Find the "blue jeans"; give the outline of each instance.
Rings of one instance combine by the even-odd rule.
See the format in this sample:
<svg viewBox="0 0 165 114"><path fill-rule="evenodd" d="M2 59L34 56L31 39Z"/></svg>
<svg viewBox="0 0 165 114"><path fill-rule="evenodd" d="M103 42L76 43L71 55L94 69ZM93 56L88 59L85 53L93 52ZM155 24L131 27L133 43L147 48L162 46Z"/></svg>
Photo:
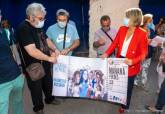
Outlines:
<svg viewBox="0 0 165 114"><path fill-rule="evenodd" d="M19 76L15 79L9 82L8 82L1 84L0 85L0 114L8 114L9 106L9 102L11 102L12 108L12 114L24 114L23 109L23 99L22 101L23 93L24 77L21 75Z"/></svg>
<svg viewBox="0 0 165 114"><path fill-rule="evenodd" d="M158 96L157 102L155 108L159 110L162 110L164 105L165 105L165 78L161 86L160 92Z"/></svg>

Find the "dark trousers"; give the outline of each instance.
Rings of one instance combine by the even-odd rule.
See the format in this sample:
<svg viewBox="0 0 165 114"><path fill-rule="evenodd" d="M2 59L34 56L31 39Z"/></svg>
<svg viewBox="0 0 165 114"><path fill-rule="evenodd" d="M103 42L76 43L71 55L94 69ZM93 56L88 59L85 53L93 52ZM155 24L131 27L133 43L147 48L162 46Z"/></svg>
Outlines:
<svg viewBox="0 0 165 114"><path fill-rule="evenodd" d="M134 85L134 80L136 76L132 76L134 77L128 77L128 81L127 94L127 104L126 105L122 105L122 108L127 109L129 109L131 98Z"/></svg>
<svg viewBox="0 0 165 114"><path fill-rule="evenodd" d="M43 66L45 70L46 76L41 79L36 81L32 81L30 77L27 75L26 77L29 90L30 89L32 100L34 106L33 108L34 112L36 112L43 109L44 107L43 99L42 90L45 96L45 102L47 103L51 103L54 98L52 95L52 86L53 82L51 74L51 67L50 63L46 62L43 62Z"/></svg>
<svg viewBox="0 0 165 114"><path fill-rule="evenodd" d="M162 110L164 105L165 105L165 78L161 86L160 92L158 96L157 102L155 108L159 110Z"/></svg>

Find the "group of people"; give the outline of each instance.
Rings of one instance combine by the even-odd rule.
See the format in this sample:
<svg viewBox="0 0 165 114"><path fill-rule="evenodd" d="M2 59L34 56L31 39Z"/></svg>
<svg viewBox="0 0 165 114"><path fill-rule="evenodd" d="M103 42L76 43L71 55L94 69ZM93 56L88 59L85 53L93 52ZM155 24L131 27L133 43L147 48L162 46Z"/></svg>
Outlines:
<svg viewBox="0 0 165 114"><path fill-rule="evenodd" d="M96 99L106 99L105 97L105 93L103 93L103 75L102 71L97 70L93 70L81 69L82 70L78 70L74 72L73 77L70 78L69 83L70 86L68 88L68 96L87 98Z"/></svg>
<svg viewBox="0 0 165 114"><path fill-rule="evenodd" d="M45 7L39 3L32 3L27 6L26 11L26 17L24 21L19 25L15 32L9 25L8 22L1 22L3 26L0 27L0 92L0 114L8 114L9 102L10 96L12 101L13 114L24 114L22 100L23 93L24 79L24 75L25 75L28 87L30 91L33 104L33 109L36 114L44 114L43 92L45 96L45 103L57 105L61 103L52 96L52 85L53 83L51 70L52 64L56 63L57 58L59 54L63 55L67 55L71 56L73 50L77 48L80 44L79 36L74 23L69 20L69 12L63 9L58 10L56 13L56 23L49 27L46 32L42 29L44 25L46 13ZM141 82L145 85L146 81L147 73L142 73L149 67L152 53L152 48L148 46L152 41L152 31L156 31L160 35L165 34L163 26L164 26L164 20L162 20L155 28L153 22L153 17L150 13L143 16L141 9L137 8L131 8L126 10L124 20L124 26L121 26L117 32L114 28L110 27L111 23L110 17L107 15L102 16L100 20L101 28L96 31L95 34L93 46L97 51L97 57L104 58L110 57L125 58L125 62L128 66L128 80L127 97L127 101L126 105L121 105L118 112L123 113L129 109L134 84L137 79L137 74L142 79ZM91 71L89 72L85 69L75 72L73 78L69 80L74 83L68 89L70 96L81 97L86 97L99 99L103 97L101 92L103 88L102 87L103 82L102 79L103 74L98 71ZM44 69L45 73L44 77L36 80L32 80L31 75L27 71L27 67L34 63L41 63ZM158 97L157 103L155 107L147 106L145 107L153 112L161 111L165 103L165 80L161 82L160 91ZM164 64L165 58L165 53L161 53L161 59ZM18 51L22 62L20 64L20 59L17 60L18 56L13 56ZM13 51L10 46L17 45L17 51ZM165 42L159 45L165 48ZM22 71L21 73L20 65L22 65ZM95 77L91 77L89 76L95 74ZM162 65L163 69L165 69L165 65Z"/></svg>
<svg viewBox="0 0 165 114"><path fill-rule="evenodd" d="M15 32L10 30L9 23L5 20L2 21L2 25L0 31L0 69L1 67L0 74L0 90L1 88L0 97L0 114L8 114L9 102L10 96L13 101L12 102L13 114L24 114L22 101L24 80L24 75L25 75L28 87L30 91L33 104L33 109L36 114L44 114L43 107L44 109L43 96L43 92L45 96L45 104L52 104L57 105L61 103L52 96L52 92L53 82L51 70L52 64L56 63L57 56L60 54L65 55L71 55L73 50L79 46L80 42L78 33L75 25L69 21L69 14L65 9L60 9L57 11L55 20L58 22L49 27L45 33L43 30L46 12L45 8L42 4L38 3L32 3L27 6L26 11L26 17L24 21L19 25ZM45 73L44 77L38 79L34 81L31 77L29 73L27 72L26 68L34 63L38 63L42 64ZM16 58L14 57L15 53L10 47L14 45L17 46L17 52L19 52L19 58L21 58L23 71L21 73L21 70L17 60L18 56ZM15 33L15 35L12 34Z"/></svg>
<svg viewBox="0 0 165 114"><path fill-rule="evenodd" d="M110 26L110 18L106 15L102 17L100 21L101 23L102 28L96 31L95 34L95 40L93 44L93 46L96 50L97 52L97 56L99 56L102 58L112 57L114 53L116 53L116 57L119 58L125 58L125 63L129 66L128 69L128 80L127 101L126 105L121 105L121 108L119 108L119 112L122 113L129 109L132 93L132 92L134 85L142 85L144 88L147 82L147 76L149 67L151 62L151 58L153 53L153 49L150 45L150 44L155 36L155 30L159 36L161 32L161 36L164 37L163 22L164 24L162 17L161 19L160 26L156 28L153 23L153 15L151 14L147 14L143 15L141 10L138 8L131 8L127 10L126 9L124 21L124 26L121 26L118 31L115 37L112 36L116 33L115 32ZM147 106L146 105L146 109L150 110L153 112L161 112L162 109L165 103L165 99L163 97L165 92L164 89L165 80L161 78L161 81L159 81L159 90L160 90L157 103L155 107ZM160 58L162 62L164 58L164 53L162 53ZM157 46L161 46L162 45L162 49L164 47L162 44L158 44ZM110 41L109 45L105 44ZM108 28L105 27L109 24Z"/></svg>

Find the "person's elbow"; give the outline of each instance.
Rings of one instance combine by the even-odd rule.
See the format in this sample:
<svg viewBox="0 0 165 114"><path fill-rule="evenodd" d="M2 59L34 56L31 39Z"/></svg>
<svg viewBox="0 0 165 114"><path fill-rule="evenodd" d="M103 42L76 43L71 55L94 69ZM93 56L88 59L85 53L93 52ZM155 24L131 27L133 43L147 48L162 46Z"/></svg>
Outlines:
<svg viewBox="0 0 165 114"><path fill-rule="evenodd" d="M29 53L29 55L35 58L36 58L38 51L36 49L32 49Z"/></svg>
<svg viewBox="0 0 165 114"><path fill-rule="evenodd" d="M80 40L79 39L75 40L75 41L77 45L77 48L80 44Z"/></svg>

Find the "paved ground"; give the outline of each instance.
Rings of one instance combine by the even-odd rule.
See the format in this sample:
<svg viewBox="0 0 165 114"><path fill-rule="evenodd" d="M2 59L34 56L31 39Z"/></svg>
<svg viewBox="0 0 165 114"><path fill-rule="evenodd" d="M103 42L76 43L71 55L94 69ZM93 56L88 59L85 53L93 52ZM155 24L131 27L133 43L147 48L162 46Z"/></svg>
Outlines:
<svg viewBox="0 0 165 114"><path fill-rule="evenodd" d="M117 110L119 106L106 102L89 100L79 99L67 99L67 100L63 102L59 105L58 106L50 105L45 105L45 110L44 108L45 114L118 114ZM147 89L149 91L146 91L140 88L135 87L134 90L131 104L130 111L126 113L129 114L153 114L149 112L148 112L144 109L144 105L147 104L154 104L156 100L157 96L156 92L157 86L157 74L155 70L156 62L152 62L152 64L151 64L148 76L148 80ZM26 84L25 85L24 98L24 102L25 114L33 114L32 108L32 104L29 91ZM165 114L165 112L161 113L164 114Z"/></svg>

